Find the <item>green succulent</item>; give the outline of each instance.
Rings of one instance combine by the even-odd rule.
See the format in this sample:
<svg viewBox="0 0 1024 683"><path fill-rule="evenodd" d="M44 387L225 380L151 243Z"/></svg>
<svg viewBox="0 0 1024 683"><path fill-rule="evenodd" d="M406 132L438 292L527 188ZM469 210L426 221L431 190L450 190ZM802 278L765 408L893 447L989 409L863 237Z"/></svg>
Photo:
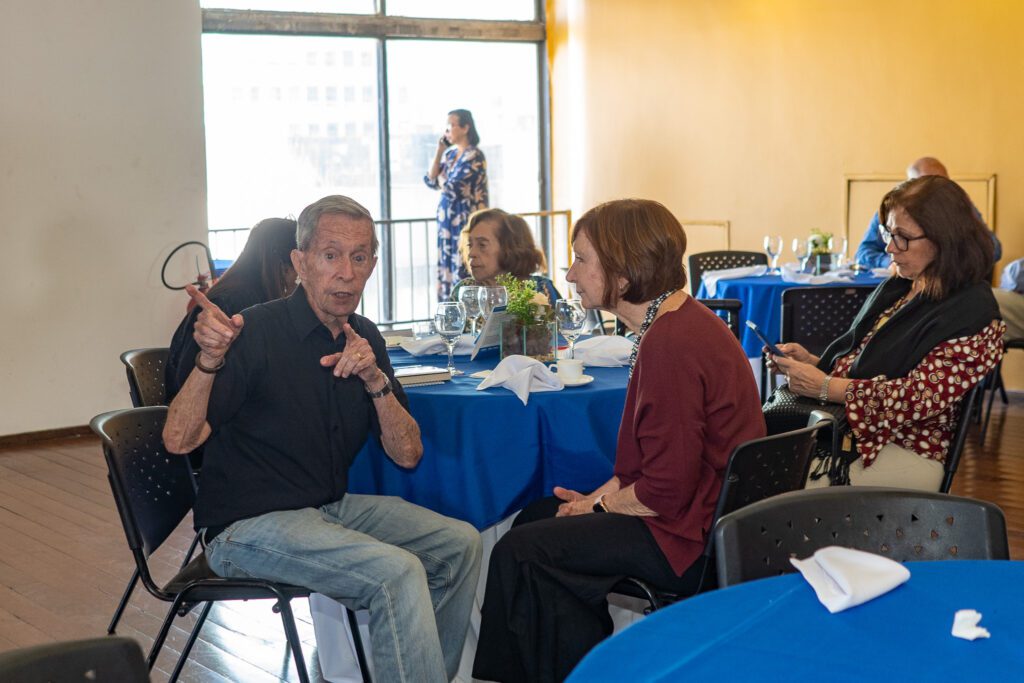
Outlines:
<svg viewBox="0 0 1024 683"><path fill-rule="evenodd" d="M507 294L507 303L506 312L517 319L523 325L552 322L554 315L551 302L543 303L546 298L543 294L538 295L535 281L531 279L520 280L511 274L504 274L497 277L496 281L498 285L505 287Z"/></svg>

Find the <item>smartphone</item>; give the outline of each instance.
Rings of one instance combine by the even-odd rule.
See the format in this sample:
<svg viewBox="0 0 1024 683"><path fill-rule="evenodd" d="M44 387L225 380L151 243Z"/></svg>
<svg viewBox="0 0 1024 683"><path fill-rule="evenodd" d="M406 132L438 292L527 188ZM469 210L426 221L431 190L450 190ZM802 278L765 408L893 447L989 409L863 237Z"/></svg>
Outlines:
<svg viewBox="0 0 1024 683"><path fill-rule="evenodd" d="M447 147L450 147L452 143L451 143L448 138L446 133L440 137L439 142L440 143Z"/></svg>
<svg viewBox="0 0 1024 683"><path fill-rule="evenodd" d="M773 355L786 357L784 353L768 340L753 321L747 319L746 324L748 327L768 349Z"/></svg>

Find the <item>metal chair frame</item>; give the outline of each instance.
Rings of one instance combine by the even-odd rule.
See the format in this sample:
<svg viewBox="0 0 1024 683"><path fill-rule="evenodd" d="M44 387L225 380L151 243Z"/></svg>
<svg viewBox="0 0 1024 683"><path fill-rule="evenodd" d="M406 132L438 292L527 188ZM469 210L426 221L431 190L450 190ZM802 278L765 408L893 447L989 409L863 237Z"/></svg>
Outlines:
<svg viewBox="0 0 1024 683"><path fill-rule="evenodd" d="M696 299L702 304L717 313L722 312L726 313L724 320L737 339L741 341L740 312L742 308L742 301L735 299Z"/></svg>

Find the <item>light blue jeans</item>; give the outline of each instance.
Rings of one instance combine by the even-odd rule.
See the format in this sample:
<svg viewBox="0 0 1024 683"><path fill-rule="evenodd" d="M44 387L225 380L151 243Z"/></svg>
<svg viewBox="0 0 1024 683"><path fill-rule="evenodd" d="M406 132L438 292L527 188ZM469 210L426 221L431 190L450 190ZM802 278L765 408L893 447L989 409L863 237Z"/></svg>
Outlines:
<svg viewBox="0 0 1024 683"><path fill-rule="evenodd" d="M458 669L480 570L481 546L479 534L471 525L446 517L394 497L346 494L342 500L322 507L273 512L234 523L209 542L206 551L210 567L221 577L254 577L302 586L335 599L353 609L368 609L376 680L417 683L452 680Z"/></svg>

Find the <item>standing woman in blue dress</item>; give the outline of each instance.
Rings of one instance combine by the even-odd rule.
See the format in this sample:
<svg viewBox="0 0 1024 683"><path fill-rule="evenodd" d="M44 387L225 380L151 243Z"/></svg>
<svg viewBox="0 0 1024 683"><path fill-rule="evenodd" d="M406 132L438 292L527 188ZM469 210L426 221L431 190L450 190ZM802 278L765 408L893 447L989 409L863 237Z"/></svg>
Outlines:
<svg viewBox="0 0 1024 683"><path fill-rule="evenodd" d="M442 190L437 213L438 229L438 302L447 300L456 282L469 275L461 261L458 247L459 236L471 213L489 206L486 160L483 152L476 147L480 139L471 112L463 108L448 113L446 133L439 140L435 157L424 179L428 187Z"/></svg>

